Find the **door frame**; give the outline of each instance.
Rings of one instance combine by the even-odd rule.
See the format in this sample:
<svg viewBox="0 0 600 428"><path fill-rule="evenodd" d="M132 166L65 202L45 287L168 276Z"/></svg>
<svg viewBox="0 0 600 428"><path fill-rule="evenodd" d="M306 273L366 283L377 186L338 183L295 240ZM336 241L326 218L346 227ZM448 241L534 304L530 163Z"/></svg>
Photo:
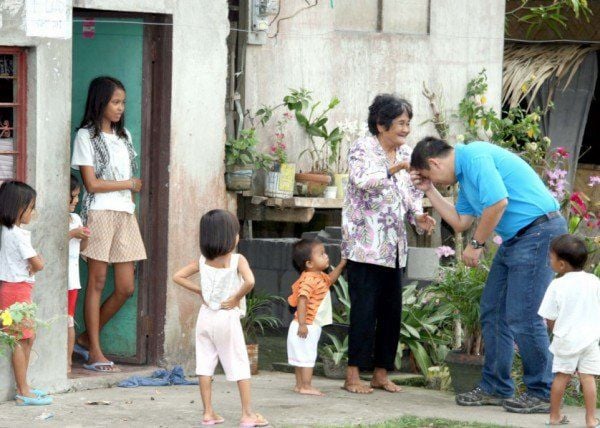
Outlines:
<svg viewBox="0 0 600 428"><path fill-rule="evenodd" d="M167 274L168 268L168 230L171 100L172 70L172 15L111 11L93 9L73 8L73 18L128 18L143 19L144 25L142 67L141 167L143 186L140 196L140 212L138 216L140 228L147 252L147 261L137 264L136 271L138 282L136 353L135 357L126 357L106 356L124 363L137 364L156 364L162 359L164 352L164 325L166 313Z"/></svg>

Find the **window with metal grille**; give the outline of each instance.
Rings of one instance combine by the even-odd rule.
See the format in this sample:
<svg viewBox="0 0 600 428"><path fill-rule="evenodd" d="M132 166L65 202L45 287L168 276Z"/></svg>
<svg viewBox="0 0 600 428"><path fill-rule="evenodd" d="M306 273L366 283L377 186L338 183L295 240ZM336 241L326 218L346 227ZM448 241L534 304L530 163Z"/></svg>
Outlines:
<svg viewBox="0 0 600 428"><path fill-rule="evenodd" d="M0 46L0 181L15 179L24 181L26 173L26 83L26 54L23 48L4 47Z"/></svg>

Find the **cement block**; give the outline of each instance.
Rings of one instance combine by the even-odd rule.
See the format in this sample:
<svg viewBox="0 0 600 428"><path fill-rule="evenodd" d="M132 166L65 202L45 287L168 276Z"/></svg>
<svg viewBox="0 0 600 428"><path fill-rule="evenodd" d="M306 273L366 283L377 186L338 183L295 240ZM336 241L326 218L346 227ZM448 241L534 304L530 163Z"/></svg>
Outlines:
<svg viewBox="0 0 600 428"><path fill-rule="evenodd" d="M412 280L432 280L436 278L439 266L439 260L433 248L408 247L408 253L406 275L409 281Z"/></svg>

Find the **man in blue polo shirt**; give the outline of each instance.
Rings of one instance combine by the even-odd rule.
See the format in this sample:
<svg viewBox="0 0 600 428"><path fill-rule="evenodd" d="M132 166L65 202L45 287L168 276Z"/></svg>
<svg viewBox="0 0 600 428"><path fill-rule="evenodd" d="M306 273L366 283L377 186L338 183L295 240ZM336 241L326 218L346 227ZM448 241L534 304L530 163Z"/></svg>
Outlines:
<svg viewBox="0 0 600 428"><path fill-rule="evenodd" d="M552 380L549 340L545 324L537 312L547 287L554 275L548 263L549 246L553 237L566 233L566 222L559 212L559 205L532 168L514 153L486 142L473 142L467 145L450 146L445 141L430 137L420 140L413 151L411 162L413 183L424 192L444 220L458 232L467 231L477 217L478 224L462 256L465 264L471 267L477 266L486 242L495 230L504 240L496 253L480 303L481 320L485 349L485 360L480 385L473 390L456 396L457 404L469 406L490 405L503 405L507 411L522 413L549 413L549 399ZM511 373L515 341L519 348L524 368L523 379L528 391L514 398L514 384ZM432 183L450 185L459 182L459 193L455 206L440 195Z"/></svg>

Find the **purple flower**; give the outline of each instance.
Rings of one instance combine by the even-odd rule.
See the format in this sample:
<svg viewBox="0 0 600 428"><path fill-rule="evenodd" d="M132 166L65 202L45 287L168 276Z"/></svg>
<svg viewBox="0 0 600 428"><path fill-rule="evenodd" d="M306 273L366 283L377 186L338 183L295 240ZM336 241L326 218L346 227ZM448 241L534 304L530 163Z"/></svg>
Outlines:
<svg viewBox="0 0 600 428"><path fill-rule="evenodd" d="M600 185L600 176L590 176L588 185L589 187L593 187L597 185Z"/></svg>
<svg viewBox="0 0 600 428"><path fill-rule="evenodd" d="M437 248L436 248L435 252L438 258L440 259L443 257L449 257L455 255L455 250L448 246L441 246Z"/></svg>
<svg viewBox="0 0 600 428"><path fill-rule="evenodd" d="M394 229L398 221L398 217L396 213L389 206L387 211L380 214L378 221L383 227L383 231L387 234L390 229Z"/></svg>
<svg viewBox="0 0 600 428"><path fill-rule="evenodd" d="M501 237L498 235L495 236L494 237L492 241L498 246L502 245L503 242L502 237Z"/></svg>

